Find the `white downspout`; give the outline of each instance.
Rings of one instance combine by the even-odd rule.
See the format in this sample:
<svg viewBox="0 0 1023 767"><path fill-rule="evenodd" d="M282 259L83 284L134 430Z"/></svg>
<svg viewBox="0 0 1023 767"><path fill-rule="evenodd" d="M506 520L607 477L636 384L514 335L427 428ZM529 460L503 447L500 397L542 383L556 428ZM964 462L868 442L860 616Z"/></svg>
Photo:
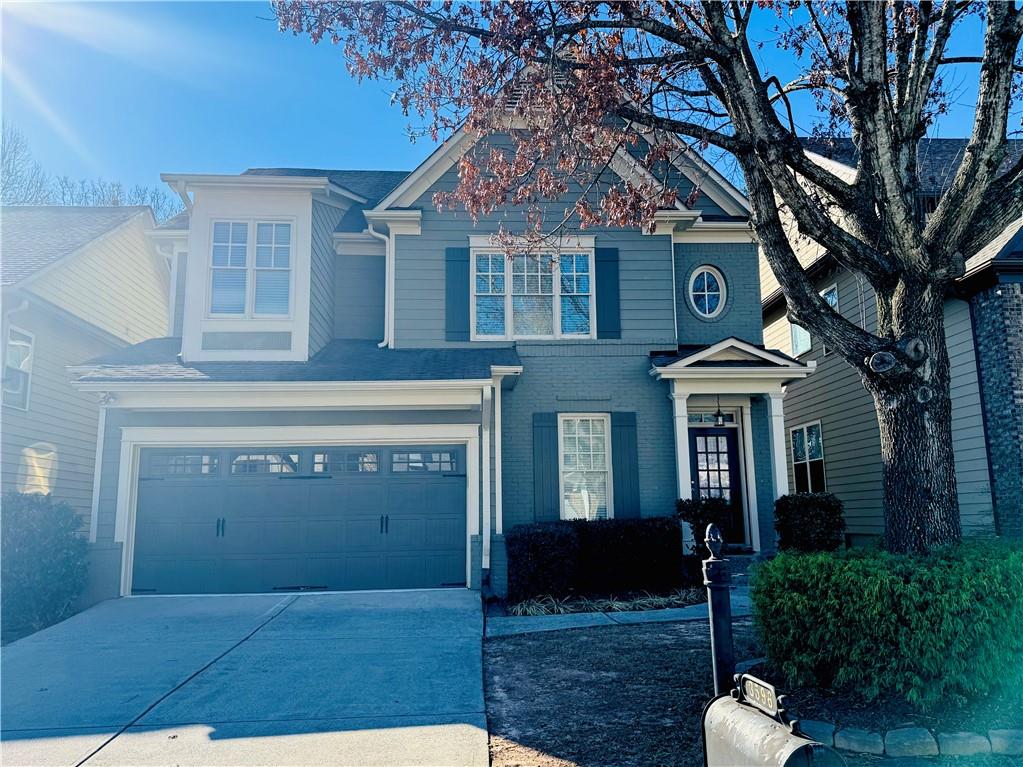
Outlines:
<svg viewBox="0 0 1023 767"><path fill-rule="evenodd" d="M384 242L385 246L385 302L384 335L383 340L378 344L378 348L386 348L392 345L391 321L392 311L393 277L393 238L389 235L385 235L375 230L373 221L368 221L366 230L368 234Z"/></svg>

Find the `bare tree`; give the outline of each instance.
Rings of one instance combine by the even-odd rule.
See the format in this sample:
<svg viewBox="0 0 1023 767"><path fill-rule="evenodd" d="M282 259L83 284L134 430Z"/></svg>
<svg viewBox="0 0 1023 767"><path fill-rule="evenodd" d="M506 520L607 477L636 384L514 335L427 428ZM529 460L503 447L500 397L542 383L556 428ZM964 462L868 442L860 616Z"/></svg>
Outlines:
<svg viewBox="0 0 1023 767"><path fill-rule="evenodd" d="M54 204L63 205L106 206L137 205L147 205L152 208L155 219L159 222L167 219L181 210L180 200L162 188L138 185L127 188L119 182L109 182L103 179L82 179L74 180L67 176L62 176L55 178L52 185Z"/></svg>
<svg viewBox="0 0 1023 767"><path fill-rule="evenodd" d="M51 200L50 178L32 156L24 135L11 124L5 121L2 125L2 137L0 137L0 201L5 205L45 204Z"/></svg>
<svg viewBox="0 0 1023 767"><path fill-rule="evenodd" d="M1016 3L912 0L826 2L767 0L641 0L618 2L537 1L470 3L412 0L373 3L275 0L280 28L342 45L350 70L358 77L394 80L396 104L425 122L421 130L436 136L460 127L482 136L511 136L510 145L492 145L461 158L459 187L434 199L439 206L460 205L474 216L509 203L531 206L530 228L538 238L574 219L578 225L649 226L657 209L673 202L677 193L665 172L653 183L598 183L616 152L647 142L643 163L655 175L682 154L712 151L732 157L746 180L753 228L787 299L789 319L813 332L857 369L876 406L884 467L885 541L893 551L921 551L961 538L952 448L949 361L943 330L943 301L968 258L1023 213L1023 160L1007 163L1007 134L1023 17ZM915 213L918 144L949 102L948 70L976 82L978 96L969 142L934 211L924 222ZM814 239L844 267L867 279L877 295L877 332L871 333L835 312L817 292L794 252L786 216L800 236ZM840 176L808 155L794 113L800 97L825 134L850 134L857 151L853 176ZM750 31L777 24L775 61L798 73L787 83L763 69L764 52ZM563 199L574 187L585 190L553 227L543 219L542 202ZM960 36L961 22L973 14L982 30L974 53L960 54L972 42Z"/></svg>

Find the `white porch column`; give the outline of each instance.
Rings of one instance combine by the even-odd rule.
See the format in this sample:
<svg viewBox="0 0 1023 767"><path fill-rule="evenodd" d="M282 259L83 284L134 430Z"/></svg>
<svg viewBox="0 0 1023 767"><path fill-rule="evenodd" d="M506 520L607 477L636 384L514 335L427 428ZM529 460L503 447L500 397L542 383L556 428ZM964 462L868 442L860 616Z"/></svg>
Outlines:
<svg viewBox="0 0 1023 767"><path fill-rule="evenodd" d="M784 412L783 407L784 392L774 392L768 394L768 405L770 421L771 448L775 497L787 495L789 491L786 455Z"/></svg>
<svg viewBox="0 0 1023 767"><path fill-rule="evenodd" d="M741 424L743 444L743 451L745 458L745 484L748 510L750 541L753 550L757 552L761 551L761 545L757 494L758 488L756 477L756 465L753 448L751 406L748 399L741 406Z"/></svg>
<svg viewBox="0 0 1023 767"><path fill-rule="evenodd" d="M689 393L679 389L678 381L673 379L671 383L671 397L673 405L673 411L677 472L677 494L679 499L690 499L692 495L691 474L689 450L687 400Z"/></svg>
<svg viewBox="0 0 1023 767"><path fill-rule="evenodd" d="M494 529L494 535L503 535L503 493L502 414L501 387L504 380L500 377L495 378L493 403L494 411L493 423L494 439L494 460L495 466L494 489L495 494L494 507L495 518Z"/></svg>
<svg viewBox="0 0 1023 767"><path fill-rule="evenodd" d="M481 568L489 569L491 544L490 538L491 524L491 463L490 459L491 449L490 443L492 390L489 384L482 388L481 414L482 420L482 528Z"/></svg>

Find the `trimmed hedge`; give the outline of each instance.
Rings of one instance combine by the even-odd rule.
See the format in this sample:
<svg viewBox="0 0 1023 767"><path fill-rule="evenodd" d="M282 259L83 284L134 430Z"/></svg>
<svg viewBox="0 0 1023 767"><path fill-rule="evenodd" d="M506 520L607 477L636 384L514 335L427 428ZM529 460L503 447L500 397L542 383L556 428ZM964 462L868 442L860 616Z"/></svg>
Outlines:
<svg viewBox="0 0 1023 767"><path fill-rule="evenodd" d="M870 701L883 694L897 694L922 711L939 704L959 705L972 698L1006 690L1014 678L1018 688L1023 660L1023 545L975 541L939 550L925 556L895 555L867 548L838 553L781 554L755 568L751 586L755 620L770 662L782 672L788 685L811 685L853 692Z"/></svg>
<svg viewBox="0 0 1023 767"><path fill-rule="evenodd" d="M517 526L508 531L505 542L508 562L508 598L511 603L542 596L561 598L576 595L607 595L641 591L666 591L686 585L692 568L685 568L679 523L669 516L641 519L582 521L563 521Z"/></svg>
<svg viewBox="0 0 1023 767"><path fill-rule="evenodd" d="M831 492L791 494L779 497L775 503L775 528L779 536L778 547L784 551L815 552L834 551L842 547L845 528L843 503Z"/></svg>
<svg viewBox="0 0 1023 767"><path fill-rule="evenodd" d="M24 633L37 630L57 622L71 614L74 603L85 587L87 571L87 542L79 533L80 518L67 503L53 501L49 495L9 493L3 494L2 523L0 537L0 579L3 589L2 607L0 611L5 633Z"/></svg>

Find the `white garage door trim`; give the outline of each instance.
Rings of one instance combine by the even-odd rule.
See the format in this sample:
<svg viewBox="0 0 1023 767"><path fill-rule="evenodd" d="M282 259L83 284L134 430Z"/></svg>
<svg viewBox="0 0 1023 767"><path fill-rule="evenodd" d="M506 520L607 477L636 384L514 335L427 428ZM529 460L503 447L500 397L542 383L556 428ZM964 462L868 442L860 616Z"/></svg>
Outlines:
<svg viewBox="0 0 1023 767"><path fill-rule="evenodd" d="M126 427L122 429L114 540L122 543L121 596L131 595L139 463L141 450L146 448L192 446L217 447L243 447L255 444L271 444L283 446L316 444L326 446L406 444L410 445L457 444L466 446L466 516L466 583L471 584L471 537L479 533L479 477L479 426L470 424L429 424L423 425L299 426L179 427Z"/></svg>

